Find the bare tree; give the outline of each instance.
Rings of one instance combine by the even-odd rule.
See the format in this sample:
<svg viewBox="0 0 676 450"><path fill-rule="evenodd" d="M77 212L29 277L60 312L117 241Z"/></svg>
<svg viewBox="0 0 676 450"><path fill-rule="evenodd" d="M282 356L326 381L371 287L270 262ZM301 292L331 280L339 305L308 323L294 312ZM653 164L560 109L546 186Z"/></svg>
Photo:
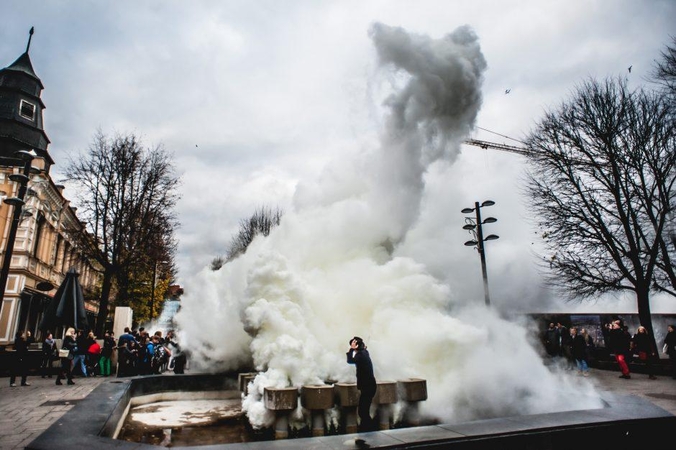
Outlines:
<svg viewBox="0 0 676 450"><path fill-rule="evenodd" d="M665 249L666 226L676 180L676 161L674 123L669 118L669 106L661 96L641 90L630 92L623 79L610 79L603 82L589 80L578 87L571 100L545 115L528 137L530 171L527 176L527 191L531 209L540 227L551 255L547 259L547 281L570 299L583 299L607 292L633 291L636 296L640 321L654 337L650 309L650 293L659 290L675 294L656 281L660 272L660 261L672 266Z"/></svg>
<svg viewBox="0 0 676 450"><path fill-rule="evenodd" d="M211 270L218 270L226 263L245 253L248 247L257 235L268 236L272 228L279 225L283 212L278 209L273 210L266 207L259 207L249 219L244 219L240 220L240 227L237 235L233 237L227 250L225 257L219 256L212 260L211 265Z"/></svg>
<svg viewBox="0 0 676 450"><path fill-rule="evenodd" d="M671 109L671 118L672 122L676 117L676 36L672 41L661 54L662 57L660 61L656 61L652 76L652 81L656 83L669 102ZM670 284L673 290L676 290L676 275L673 266L669 263L674 260L673 253L670 258L668 253L676 251L676 205L673 200L676 196L672 191L672 201L669 208L670 223L667 228L671 245L665 245L663 252L665 258L659 264L665 279L663 281L664 284Z"/></svg>
<svg viewBox="0 0 676 450"><path fill-rule="evenodd" d="M673 100L676 96L676 37L673 37L671 45L667 46L665 50L661 52L662 60L656 61L652 75L652 80L661 86L665 92L671 95Z"/></svg>
<svg viewBox="0 0 676 450"><path fill-rule="evenodd" d="M87 232L80 235L79 243L85 255L98 262L102 268L103 278L99 310L96 327L96 334L101 335L108 315L109 299L115 281L123 281L133 278L128 275L138 269L147 271L150 262L154 263L159 258L173 256L174 240L174 231L178 224L173 210L179 197L177 193L179 178L175 175L172 159L161 147L146 149L134 134L119 135L109 138L98 130L87 154L70 160L66 172L66 181L76 184L78 213L84 224ZM117 289L124 293L127 289L127 285L117 285Z"/></svg>

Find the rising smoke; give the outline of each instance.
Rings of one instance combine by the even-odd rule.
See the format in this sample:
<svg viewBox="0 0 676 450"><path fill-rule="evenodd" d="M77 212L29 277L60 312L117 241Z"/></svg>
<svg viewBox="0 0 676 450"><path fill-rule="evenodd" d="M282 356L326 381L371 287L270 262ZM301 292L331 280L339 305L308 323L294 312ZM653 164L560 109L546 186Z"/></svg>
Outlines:
<svg viewBox="0 0 676 450"><path fill-rule="evenodd" d="M255 239L245 254L214 272L206 268L186 285L182 309L176 317L183 345L192 351L192 368L214 371L235 369L252 365L262 373L256 377L253 390L243 404L253 426L271 426L273 417L265 411L261 398L264 387L285 387L321 383L325 380L355 381L354 368L344 362L348 339L354 335L365 337L379 381L417 377L427 379L429 399L421 405L421 412L445 421L600 406L597 396L570 395L581 390L579 380L575 386L563 376L551 373L543 364L537 347L530 342L528 328L502 319L490 309L466 306L447 286L429 274L422 263L396 252L417 220L425 192L424 175L432 163L441 159L452 162L475 122L481 103L482 76L487 66L474 31L464 26L440 39L408 33L404 29L377 23L369 31L381 68L391 74L391 93L383 104L385 115L379 146L350 160L341 155L314 181L303 181L297 190L292 211L286 212L280 225L267 236Z"/></svg>

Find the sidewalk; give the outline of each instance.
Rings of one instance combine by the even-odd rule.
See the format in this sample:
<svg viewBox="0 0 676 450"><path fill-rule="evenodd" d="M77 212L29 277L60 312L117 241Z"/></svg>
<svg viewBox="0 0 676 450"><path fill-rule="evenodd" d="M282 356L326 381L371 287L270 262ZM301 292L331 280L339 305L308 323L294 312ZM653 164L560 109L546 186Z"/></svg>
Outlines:
<svg viewBox="0 0 676 450"><path fill-rule="evenodd" d="M29 376L28 381L32 386L9 388L9 379L5 377L0 378L0 450L21 450L76 404L81 399L85 397L101 383L115 381L116 377L75 378L75 385L55 386L55 378L42 379L38 376ZM676 416L676 380L666 376L659 376L657 380L649 380L646 374L632 374L632 379L628 380L617 378L621 374L617 371L592 369L590 380L597 383L599 390L615 392L640 396Z"/></svg>
<svg viewBox="0 0 676 450"><path fill-rule="evenodd" d="M632 373L629 380L619 378L619 369L609 370L591 369L591 374L590 379L594 380L598 385L599 390L635 395L644 398L652 403L676 416L676 380L666 375L658 375L656 380L650 380L646 374L638 373Z"/></svg>
<svg viewBox="0 0 676 450"><path fill-rule="evenodd" d="M21 387L19 378L16 387L9 387L9 377L0 377L0 450L22 449L68 411L81 399L85 397L102 382L114 380L114 377L74 378L75 385L68 385L64 382L62 386L55 385L56 376L52 378L43 378L34 375L28 377L27 381L31 386Z"/></svg>

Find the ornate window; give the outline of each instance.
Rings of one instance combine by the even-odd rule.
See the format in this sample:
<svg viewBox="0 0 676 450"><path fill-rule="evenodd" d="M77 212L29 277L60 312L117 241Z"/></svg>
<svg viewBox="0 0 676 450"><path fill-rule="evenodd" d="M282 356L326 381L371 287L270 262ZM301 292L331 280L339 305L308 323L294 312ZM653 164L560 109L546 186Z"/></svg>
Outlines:
<svg viewBox="0 0 676 450"><path fill-rule="evenodd" d="M40 246L46 224L46 220L43 214L40 212L36 220L36 228L34 241L33 248L33 254L37 259L41 259L39 254Z"/></svg>
<svg viewBox="0 0 676 450"><path fill-rule="evenodd" d="M19 109L20 116L29 120L34 121L35 119L36 105L25 100L21 100L20 105L20 111Z"/></svg>

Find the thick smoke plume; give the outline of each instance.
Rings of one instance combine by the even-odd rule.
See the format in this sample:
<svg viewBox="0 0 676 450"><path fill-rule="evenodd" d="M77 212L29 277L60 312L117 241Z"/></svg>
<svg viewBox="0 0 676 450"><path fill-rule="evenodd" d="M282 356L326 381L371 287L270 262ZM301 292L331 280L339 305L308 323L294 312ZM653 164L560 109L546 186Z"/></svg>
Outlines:
<svg viewBox="0 0 676 450"><path fill-rule="evenodd" d="M417 220L425 192L424 176L430 165L440 158L452 163L480 110L482 75L487 67L476 36L469 27L462 27L440 39L412 34L400 28L375 23L369 31L381 68L391 75L391 92L384 104L385 116L379 146L350 159L341 154L315 181L304 180L297 189L292 210L286 212L280 225L267 236L255 239L245 254L214 272L206 268L186 286L182 308L177 317L183 344L193 352L192 368L216 371L252 366L261 373L255 378L253 391L243 404L253 426L270 426L273 419L261 402L263 387L283 387L322 383L326 380L355 381L354 368L345 363L348 339L355 335L363 336L370 350L378 380L397 380L414 377L427 379L429 399L420 406L423 413L447 421L599 406L597 397L570 395L581 388L546 369L526 327L502 319L489 309L465 306L462 298L455 298L449 287L428 274L423 263L396 252Z"/></svg>

